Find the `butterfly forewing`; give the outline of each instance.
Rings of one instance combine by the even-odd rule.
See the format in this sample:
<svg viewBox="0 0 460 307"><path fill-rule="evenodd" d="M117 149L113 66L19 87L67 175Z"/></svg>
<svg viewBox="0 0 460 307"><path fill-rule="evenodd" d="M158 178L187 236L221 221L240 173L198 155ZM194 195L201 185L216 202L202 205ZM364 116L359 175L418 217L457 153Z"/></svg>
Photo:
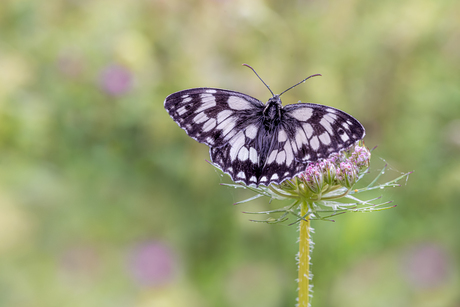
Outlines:
<svg viewBox="0 0 460 307"><path fill-rule="evenodd" d="M334 108L316 104L302 103L288 105L283 108L278 96L275 96L265 104L250 96L237 92L212 88L195 88L174 93L167 97L164 105L170 115L187 134L196 140L209 146L212 162L232 177L234 182L242 182L247 185L268 185L272 183L278 184L297 175L305 170L308 163L328 158L332 154L345 149L363 138L365 134L364 128L356 119L344 112Z"/></svg>
<svg viewBox="0 0 460 307"><path fill-rule="evenodd" d="M187 134L199 142L207 145L211 147L219 147L227 144L231 137L235 135L238 130L249 124L250 121L254 121L257 113L264 107L263 103L252 97L236 92L226 90L209 88L194 88L196 89L183 90L170 95L165 100L164 105L169 114L178 125L187 132Z"/></svg>

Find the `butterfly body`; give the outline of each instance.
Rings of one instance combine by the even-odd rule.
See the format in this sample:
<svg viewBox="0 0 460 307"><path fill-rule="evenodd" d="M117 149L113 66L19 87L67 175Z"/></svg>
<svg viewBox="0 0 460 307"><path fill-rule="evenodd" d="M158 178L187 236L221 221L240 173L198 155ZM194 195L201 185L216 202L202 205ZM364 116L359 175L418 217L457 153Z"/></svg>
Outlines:
<svg viewBox="0 0 460 307"><path fill-rule="evenodd" d="M281 112L282 106L281 101L279 97L275 96L268 101L263 111L263 120L264 124L267 128L274 129L279 123L281 119Z"/></svg>
<svg viewBox="0 0 460 307"><path fill-rule="evenodd" d="M287 179L291 179L304 171L308 163L327 158L331 155L347 148L363 138L365 134L364 128L356 119L344 112L334 108L322 105L309 103L300 103L283 106L280 97L276 95L269 99L266 104L248 95L233 91L214 88L194 88L173 93L166 98L164 105L170 116L190 136L199 142L208 145L212 162L225 172L230 175L233 181L255 186L273 184L278 184Z"/></svg>

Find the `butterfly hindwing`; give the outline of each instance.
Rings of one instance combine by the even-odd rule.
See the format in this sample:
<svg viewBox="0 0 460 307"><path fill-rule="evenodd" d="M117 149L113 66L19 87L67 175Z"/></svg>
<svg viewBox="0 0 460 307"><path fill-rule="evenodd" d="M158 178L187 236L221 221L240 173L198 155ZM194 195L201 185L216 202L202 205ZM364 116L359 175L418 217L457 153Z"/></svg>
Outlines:
<svg viewBox="0 0 460 307"><path fill-rule="evenodd" d="M256 146L256 141L255 137L248 137L247 133L248 129L243 129L242 129L232 137L226 145L217 148L213 147L210 148L210 155L212 160L221 170L230 175L235 182L243 182L247 184L258 184L258 175L262 168L259 151ZM249 125L249 129L256 126Z"/></svg>
<svg viewBox="0 0 460 307"><path fill-rule="evenodd" d="M242 129L234 136L229 141L226 145L218 148L210 147L210 154L212 161L222 169L226 173L230 175L235 182L242 182L248 185L268 185L271 183L280 183L287 178L292 178L295 171L292 170L293 162L293 153L288 154L288 159L286 159L286 155L283 151L288 145L278 142L278 136L277 129L272 131L266 128L260 120ZM279 144L284 144L282 150Z"/></svg>

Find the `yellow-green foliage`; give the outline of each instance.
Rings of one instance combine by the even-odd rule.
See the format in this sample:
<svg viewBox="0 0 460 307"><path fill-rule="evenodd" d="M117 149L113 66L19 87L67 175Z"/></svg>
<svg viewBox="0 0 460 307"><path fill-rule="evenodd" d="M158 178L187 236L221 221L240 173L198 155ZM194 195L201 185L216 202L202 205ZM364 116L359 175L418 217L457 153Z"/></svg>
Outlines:
<svg viewBox="0 0 460 307"><path fill-rule="evenodd" d="M84 0L1 0L0 11L0 306L109 306L170 307L294 306L296 294L296 228L252 223L240 211L259 211L271 209L263 200L237 206L230 205L248 195L241 191L220 187L219 182L229 182L204 161L209 158L207 147L190 139L168 116L162 105L166 95L185 88L207 86L237 90L266 101L271 95L251 71L241 66L242 62L253 66L277 94L311 74L323 74L283 95L283 102L316 102L339 108L355 116L367 128L366 146L380 146L372 153L376 176L385 163L379 164L379 155L389 163L390 179L403 172L415 171L404 189L393 189L384 197L395 200L399 207L376 214L353 214L337 217L336 223L312 222L316 246L313 254L314 292L313 306L456 306L459 301L459 253L460 119L460 2L447 0L371 1L153 0L134 1Z"/></svg>

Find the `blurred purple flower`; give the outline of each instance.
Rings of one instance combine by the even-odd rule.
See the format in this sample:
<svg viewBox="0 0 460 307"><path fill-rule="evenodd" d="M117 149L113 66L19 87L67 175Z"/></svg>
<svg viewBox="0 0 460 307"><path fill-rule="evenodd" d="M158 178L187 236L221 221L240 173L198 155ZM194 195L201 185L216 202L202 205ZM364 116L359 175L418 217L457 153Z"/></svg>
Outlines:
<svg viewBox="0 0 460 307"><path fill-rule="evenodd" d="M175 269L176 263L173 251L164 243L156 241L152 241L148 242L145 242L138 245L130 252L128 267L129 275L138 283L143 286L161 286L171 281L175 274Z"/></svg>
<svg viewBox="0 0 460 307"><path fill-rule="evenodd" d="M403 261L403 275L412 288L426 289L442 285L448 279L452 264L451 264L447 253L440 245L433 243L425 243L416 246L407 251Z"/></svg>
<svg viewBox="0 0 460 307"><path fill-rule="evenodd" d="M124 94L130 90L132 86L132 75L129 70L122 66L113 64L114 65L110 65L103 70L101 74L100 83L102 90L106 93L111 96L120 96Z"/></svg>

